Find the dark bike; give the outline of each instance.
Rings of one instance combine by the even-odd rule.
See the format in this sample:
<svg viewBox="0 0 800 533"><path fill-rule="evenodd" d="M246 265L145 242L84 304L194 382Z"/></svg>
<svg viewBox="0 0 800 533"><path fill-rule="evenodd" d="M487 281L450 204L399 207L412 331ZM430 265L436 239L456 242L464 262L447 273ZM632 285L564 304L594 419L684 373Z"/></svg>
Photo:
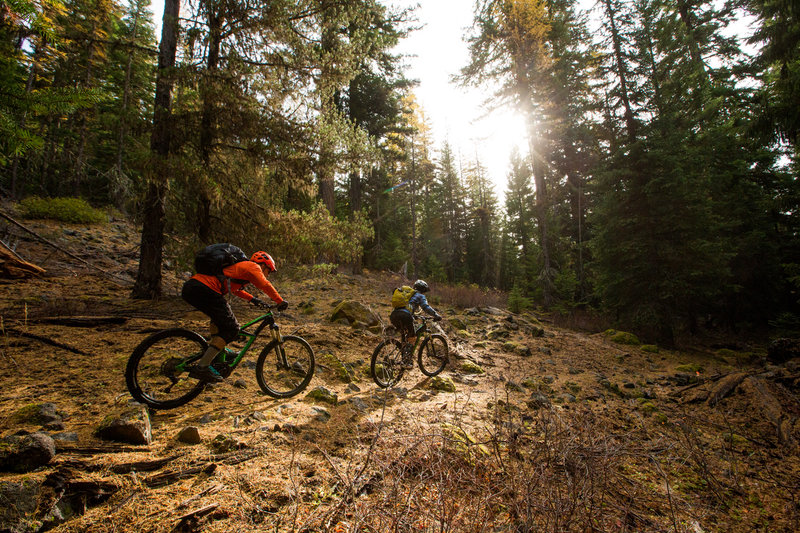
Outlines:
<svg viewBox="0 0 800 533"><path fill-rule="evenodd" d="M423 374L430 377L435 376L443 370L448 362L449 351L446 338L438 324L432 323L437 332L432 334L428 327L428 322L434 319L425 315L415 315L423 322L416 330L417 341L413 348L417 353L417 359L418 365ZM402 366L402 356L403 348L406 343L404 337L400 340L388 338L379 343L372 354L370 368L373 379L378 386L385 388L395 385L401 378L405 370Z"/></svg>
<svg viewBox="0 0 800 533"><path fill-rule="evenodd" d="M204 390L206 382L189 376L188 367L199 359L208 347L208 341L200 334L187 329L173 328L158 332L148 337L135 348L128 361L125 373L126 385L134 399L155 409L171 409L182 405L192 400ZM294 335L281 335L272 310L275 306L263 305L268 311L263 315L247 323L240 329L239 340L246 344L237 352L225 348L212 362L212 366L224 377L228 377L255 343L265 328L269 328L270 340L261 351L256 364L256 379L263 393L275 398L289 398L304 390L312 378L315 367L315 359L313 350L306 340Z"/></svg>

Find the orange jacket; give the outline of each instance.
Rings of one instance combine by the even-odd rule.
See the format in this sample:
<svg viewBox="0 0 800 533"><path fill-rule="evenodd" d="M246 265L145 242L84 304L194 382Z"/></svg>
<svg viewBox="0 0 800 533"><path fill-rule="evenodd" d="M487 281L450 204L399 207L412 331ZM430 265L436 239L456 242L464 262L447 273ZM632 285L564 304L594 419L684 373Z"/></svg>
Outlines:
<svg viewBox="0 0 800 533"><path fill-rule="evenodd" d="M223 273L226 277L225 284L214 275L196 274L191 277L201 282L219 294L227 294L229 287L231 293L247 301L252 300L254 296L250 294L243 289L249 282L266 294L277 303L281 303L283 300L275 288L265 277L260 266L256 263L251 261L241 261L223 269Z"/></svg>

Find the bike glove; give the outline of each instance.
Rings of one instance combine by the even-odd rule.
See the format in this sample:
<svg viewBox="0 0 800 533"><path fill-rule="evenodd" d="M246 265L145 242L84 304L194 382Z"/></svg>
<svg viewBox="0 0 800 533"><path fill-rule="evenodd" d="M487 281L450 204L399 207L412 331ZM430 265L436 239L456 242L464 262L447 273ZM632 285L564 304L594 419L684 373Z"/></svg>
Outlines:
<svg viewBox="0 0 800 533"><path fill-rule="evenodd" d="M282 311L288 308L289 305L285 300L283 301L277 305L277 309L278 311Z"/></svg>
<svg viewBox="0 0 800 533"><path fill-rule="evenodd" d="M250 300L250 303L257 307L266 307L267 304L262 300L256 297L255 297Z"/></svg>

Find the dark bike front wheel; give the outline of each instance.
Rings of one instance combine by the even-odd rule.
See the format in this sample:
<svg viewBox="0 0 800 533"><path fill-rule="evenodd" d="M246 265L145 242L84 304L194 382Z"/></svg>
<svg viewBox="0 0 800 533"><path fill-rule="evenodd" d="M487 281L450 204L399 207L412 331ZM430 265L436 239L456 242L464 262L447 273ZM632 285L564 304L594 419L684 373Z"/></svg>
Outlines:
<svg viewBox="0 0 800 533"><path fill-rule="evenodd" d="M398 340L392 339L387 339L378 344L371 357L370 370L373 379L378 386L382 388L387 388L396 384L401 378L404 372L402 365L402 345Z"/></svg>
<svg viewBox="0 0 800 533"><path fill-rule="evenodd" d="M256 366L256 376L258 384L264 393L275 398L288 398L296 395L306 388L313 376L315 368L315 360L313 349L303 338L288 335L282 337L282 342L274 341L267 345L260 354Z"/></svg>
<svg viewBox="0 0 800 533"><path fill-rule="evenodd" d="M200 334L181 328L175 328L161 331L149 336L136 347L128 361L125 372L126 385L134 399L154 409L171 409L185 404L200 394L205 386L205 382L189 376L187 366L199 359L208 347L207 341Z"/></svg>
<svg viewBox="0 0 800 533"><path fill-rule="evenodd" d="M445 336L438 334L434 334L424 340L418 352L418 361L419 367L423 374L430 377L435 376L441 372L445 367L448 361L449 350Z"/></svg>

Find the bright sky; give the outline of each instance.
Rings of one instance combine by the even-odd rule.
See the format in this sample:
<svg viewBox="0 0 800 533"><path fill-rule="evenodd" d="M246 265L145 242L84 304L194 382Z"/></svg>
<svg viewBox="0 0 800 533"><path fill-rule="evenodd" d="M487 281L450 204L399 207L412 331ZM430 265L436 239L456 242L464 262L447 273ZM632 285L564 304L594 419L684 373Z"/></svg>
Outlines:
<svg viewBox="0 0 800 533"><path fill-rule="evenodd" d="M468 48L462 37L472 25L474 0L381 0L385 5L407 7L420 3L416 13L422 28L414 32L398 46L397 51L409 55L407 76L420 82L415 91L417 99L430 123L436 150L440 149L445 140L449 142L461 164L466 166L479 159L486 168L499 196L505 188L510 152L515 145L524 146L524 130L521 118L510 109L499 109L487 117L483 104L486 98L487 89L461 88L449 80L470 62Z"/></svg>

